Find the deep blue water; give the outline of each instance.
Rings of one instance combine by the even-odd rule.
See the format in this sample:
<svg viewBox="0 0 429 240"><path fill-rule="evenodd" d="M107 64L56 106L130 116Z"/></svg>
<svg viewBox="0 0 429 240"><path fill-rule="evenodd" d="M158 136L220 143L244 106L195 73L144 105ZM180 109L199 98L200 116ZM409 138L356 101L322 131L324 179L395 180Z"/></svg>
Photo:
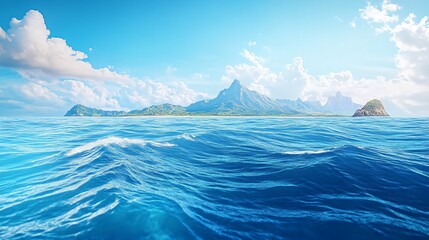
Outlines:
<svg viewBox="0 0 429 240"><path fill-rule="evenodd" d="M32 118L22 119L0 118L0 239L253 239L429 239L429 119L370 118L153 118Z"/></svg>

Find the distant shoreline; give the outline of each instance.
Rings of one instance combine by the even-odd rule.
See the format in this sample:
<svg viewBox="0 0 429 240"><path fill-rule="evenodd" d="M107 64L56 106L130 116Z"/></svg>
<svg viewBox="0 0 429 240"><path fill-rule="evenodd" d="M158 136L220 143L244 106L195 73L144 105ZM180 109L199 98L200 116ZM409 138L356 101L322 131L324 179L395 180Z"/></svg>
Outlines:
<svg viewBox="0 0 429 240"><path fill-rule="evenodd" d="M351 116L343 115L293 115L289 116L285 115L124 115L122 116L64 116L62 117L77 118L308 118L325 117L329 118L336 117L350 117L351 119Z"/></svg>
<svg viewBox="0 0 429 240"><path fill-rule="evenodd" d="M303 101L298 98L297 100L279 99L275 99L244 87L237 79L232 82L229 88L220 91L216 98L198 101L186 106L177 105L168 103L153 105L144 108L127 111L121 110L104 110L90 107L80 104L74 105L70 110L66 112L65 116L106 116L111 117L134 116L207 116L211 117L220 116L252 116L270 116L293 117L314 117L351 116L356 110L361 108L361 105L354 103L350 97L345 97L338 92L335 96L329 98L327 102L322 106L320 102L316 101Z"/></svg>

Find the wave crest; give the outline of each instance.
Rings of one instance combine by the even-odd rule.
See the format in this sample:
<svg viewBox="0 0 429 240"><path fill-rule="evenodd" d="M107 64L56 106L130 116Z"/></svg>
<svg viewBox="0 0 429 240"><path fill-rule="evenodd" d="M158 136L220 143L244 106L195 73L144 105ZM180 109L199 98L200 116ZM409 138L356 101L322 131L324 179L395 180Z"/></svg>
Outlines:
<svg viewBox="0 0 429 240"><path fill-rule="evenodd" d="M282 153L284 154L291 155L295 155L312 154L310 155L326 153L334 151L331 149L320 149L318 150L311 150L295 151L288 151Z"/></svg>
<svg viewBox="0 0 429 240"><path fill-rule="evenodd" d="M195 135L186 133L183 134L177 137L179 139L183 139L189 141L195 141Z"/></svg>
<svg viewBox="0 0 429 240"><path fill-rule="evenodd" d="M72 149L65 154L66 156L70 156L86 151L93 149L97 147L113 145L117 145L121 147L126 147L130 145L139 145L144 146L148 144L157 147L172 147L176 145L169 143L162 143L151 141L140 139L124 138L112 136L110 137L104 138L76 147Z"/></svg>
<svg viewBox="0 0 429 240"><path fill-rule="evenodd" d="M344 146L326 148L322 149L306 150L290 151L282 152L282 154L291 155L315 155L319 154L328 153L334 152L340 150L361 149L365 149L364 148L360 146L348 145L342 145Z"/></svg>

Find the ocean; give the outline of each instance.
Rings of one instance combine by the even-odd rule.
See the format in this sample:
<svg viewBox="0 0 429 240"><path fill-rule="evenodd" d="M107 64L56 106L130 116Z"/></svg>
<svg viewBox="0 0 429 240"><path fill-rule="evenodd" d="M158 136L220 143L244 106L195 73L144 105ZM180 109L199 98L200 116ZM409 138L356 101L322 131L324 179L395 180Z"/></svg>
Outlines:
<svg viewBox="0 0 429 240"><path fill-rule="evenodd" d="M429 118L285 118L241 117L148 117L84 118L78 117L30 118L0 118L0 239L390 239L429 239Z"/></svg>

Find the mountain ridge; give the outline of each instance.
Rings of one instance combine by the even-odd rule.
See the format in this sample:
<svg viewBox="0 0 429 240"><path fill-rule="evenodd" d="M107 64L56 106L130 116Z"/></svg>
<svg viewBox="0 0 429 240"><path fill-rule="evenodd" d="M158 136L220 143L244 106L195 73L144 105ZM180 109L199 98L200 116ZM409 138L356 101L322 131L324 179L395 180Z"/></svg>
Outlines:
<svg viewBox="0 0 429 240"><path fill-rule="evenodd" d="M333 96L329 96L327 102L323 106L325 110L338 113L341 114L347 115L351 115L358 109L364 107L360 104L354 103L351 98L343 95L339 92L338 92Z"/></svg>
<svg viewBox="0 0 429 240"><path fill-rule="evenodd" d="M208 100L204 100L191 104L187 108L187 110L192 113L225 113L249 115L281 114L286 114L297 113L297 112L282 106L278 101L255 91L250 90L243 86L241 84L238 80L234 80L230 87L221 91L216 98Z"/></svg>
<svg viewBox="0 0 429 240"><path fill-rule="evenodd" d="M281 99L274 99L255 91L249 89L244 86L236 78L228 88L221 90L216 98L198 101L186 107L167 103L158 105L154 105L138 110L132 110L128 112L122 111L106 111L94 108L90 108L80 104L73 106L64 116L141 116L174 115L183 116L188 115L192 116L199 115L228 116L322 116L329 116L340 115L324 107L317 101L313 102L309 101ZM342 97L347 98L346 102L354 104L349 97L345 97L340 94Z"/></svg>

